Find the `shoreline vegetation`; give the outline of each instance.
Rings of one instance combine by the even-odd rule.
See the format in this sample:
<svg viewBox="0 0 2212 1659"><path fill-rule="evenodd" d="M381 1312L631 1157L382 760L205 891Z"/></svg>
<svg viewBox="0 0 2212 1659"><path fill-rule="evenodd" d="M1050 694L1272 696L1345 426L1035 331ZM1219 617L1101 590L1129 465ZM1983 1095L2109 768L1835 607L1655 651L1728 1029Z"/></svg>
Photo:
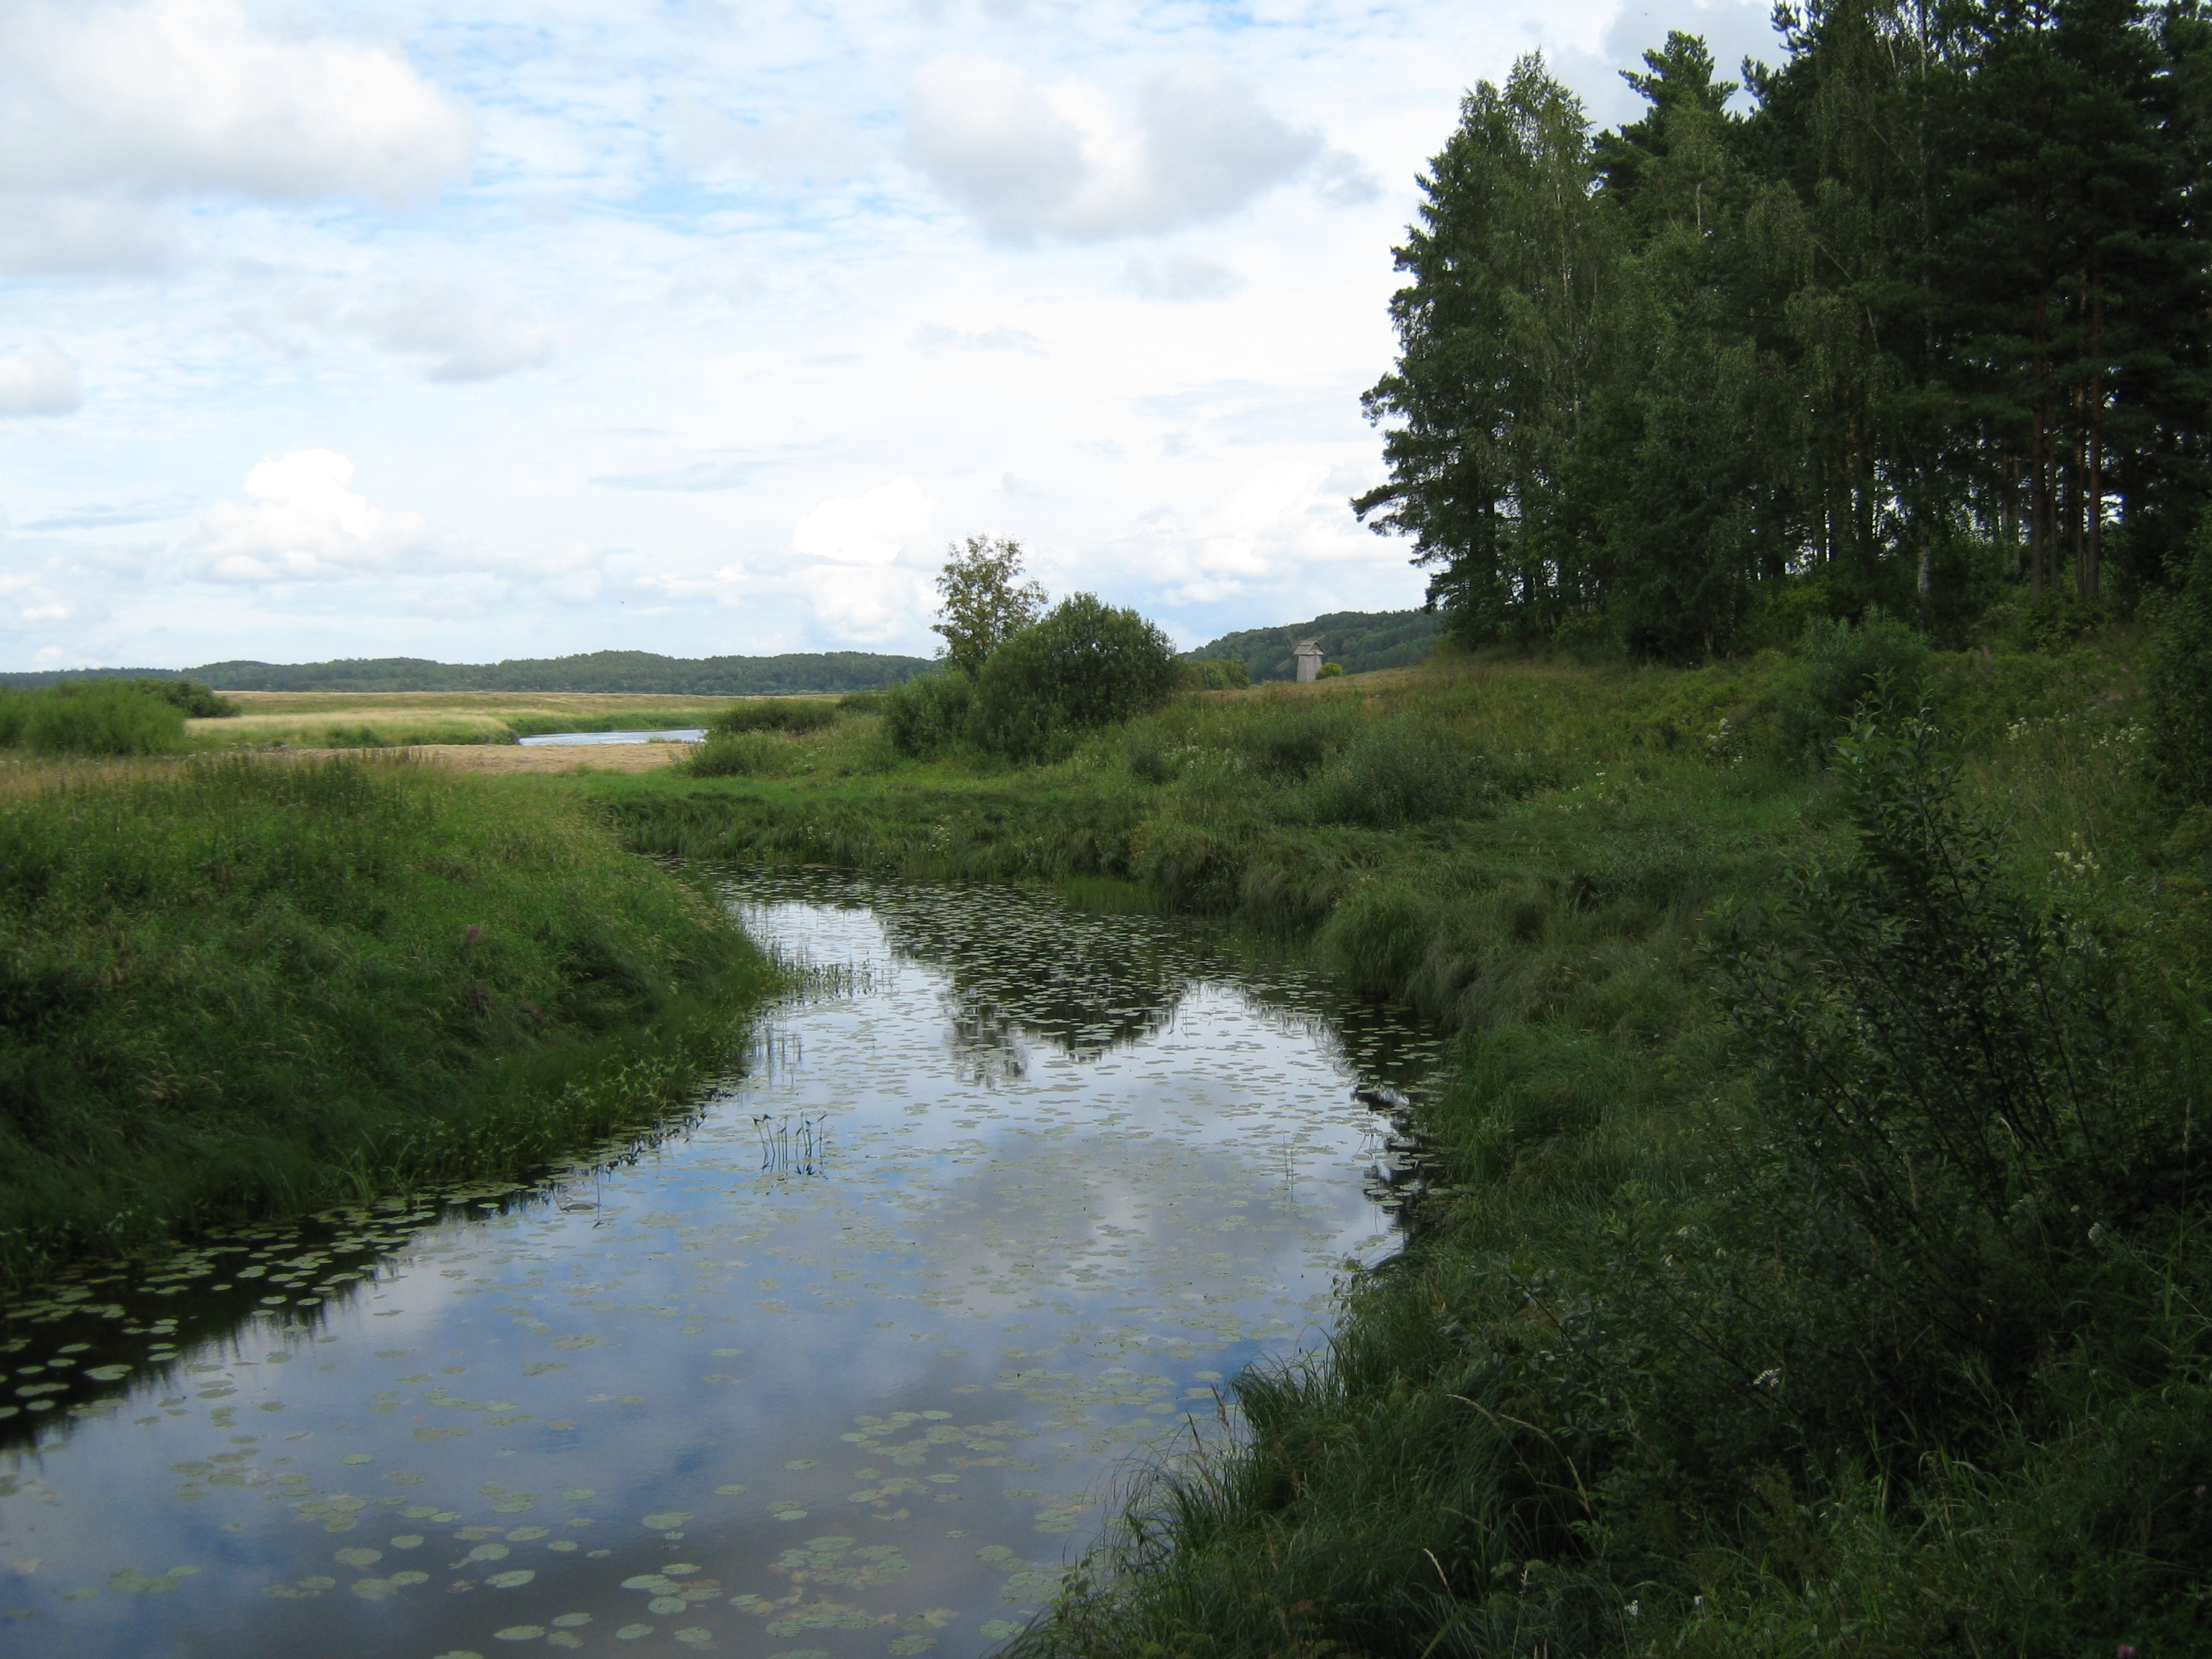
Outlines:
<svg viewBox="0 0 2212 1659"><path fill-rule="evenodd" d="M199 1227L297 1212L436 1181L517 1175L614 1129L678 1110L733 1058L749 1010L775 981L774 969L696 884L620 848L591 812L540 779L465 779L397 757L232 757L76 762L13 772L0 799L0 1003L11 1040L0 1053L0 1285L19 1285L69 1256L162 1249Z"/></svg>
<svg viewBox="0 0 2212 1659"><path fill-rule="evenodd" d="M2197 1650L2212 1577L2212 1334L2203 1318L2211 1268L2187 1182L2204 1080L2212 823L2148 785L2144 630L2112 625L2058 648L1939 652L1880 618L1811 629L1799 649L1685 669L1448 651L1425 667L1241 690L1191 690L1026 765L898 723L896 696L943 714L950 690L916 689L709 739L720 760L580 782L634 848L692 859L814 862L924 878L1045 881L1097 908L1208 914L1285 942L1456 1038L1420 1125L1443 1172L1403 1254L1349 1285L1340 1331L1324 1351L1234 1381L1218 1443L1158 1462L1060 1603L1013 1644L1021 1656L1959 1653ZM1874 1144L1839 1151L1839 1128L1873 1115L1911 1160L1901 1210L1849 1195L1886 1171ZM2002 1150L2036 1101L2045 1133L2031 1158ZM1915 1091L1957 1072L1951 1097Z"/></svg>
<svg viewBox="0 0 2212 1659"><path fill-rule="evenodd" d="M982 638L973 680L950 667L893 693L726 703L698 750L648 774L484 779L394 755L161 754L0 767L8 1059L0 1271L18 1283L70 1253L156 1250L192 1227L527 1166L694 1097L774 971L668 860L806 862L929 879L1047 882L1094 908L1212 915L1301 953L1451 1036L1447 1064L1418 1112L1435 1174L1401 1255L1347 1280L1340 1328L1326 1348L1227 1385L1223 1435L1141 1471L1121 1519L1012 1653L1045 1656L1579 1654L2188 1653L2202 1646L2212 1552L2212 1267L2191 1183L2207 1068L2212 814L2160 781L2200 779L2212 557L2164 621L1944 653L1884 618L1809 627L1796 648L1686 668L1445 647L1424 666L1237 690L1173 654L1143 620L1081 596ZM1109 695L1088 701L1068 662L1097 666Z"/></svg>

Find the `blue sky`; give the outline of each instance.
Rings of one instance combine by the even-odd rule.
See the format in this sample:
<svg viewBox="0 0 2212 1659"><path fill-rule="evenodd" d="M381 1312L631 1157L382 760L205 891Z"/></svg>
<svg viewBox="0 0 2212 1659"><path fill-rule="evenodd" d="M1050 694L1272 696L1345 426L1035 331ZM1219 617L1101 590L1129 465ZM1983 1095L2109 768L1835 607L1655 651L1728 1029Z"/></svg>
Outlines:
<svg viewBox="0 0 2212 1659"><path fill-rule="evenodd" d="M950 0L802 4L271 0L0 0L0 668L410 654L468 661L620 647L688 655L836 648L928 651L932 578L949 538L983 530L1021 538L1046 586L1139 605L1188 644L1232 629L1419 602L1406 548L1358 526L1344 501L1382 475L1357 397L1389 363L1390 249L1415 208L1414 174L1449 134L1462 89L1539 48L1607 124L1635 112L1615 73L1674 26L1707 33L1722 61L1775 53L1761 4L1146 4Z"/></svg>

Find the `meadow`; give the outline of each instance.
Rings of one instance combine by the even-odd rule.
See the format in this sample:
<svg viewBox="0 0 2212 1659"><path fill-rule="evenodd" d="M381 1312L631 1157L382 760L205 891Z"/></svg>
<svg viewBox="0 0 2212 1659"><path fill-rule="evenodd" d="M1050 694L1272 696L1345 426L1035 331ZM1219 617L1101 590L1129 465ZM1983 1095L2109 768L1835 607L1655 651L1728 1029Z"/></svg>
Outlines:
<svg viewBox="0 0 2212 1659"><path fill-rule="evenodd" d="M2212 1551L2207 1255L2188 1199L2194 1116L2203 1097L2212 824L2144 787L2139 635L2112 629L2061 651L1938 655L1869 632L1694 671L1467 659L1310 685L1185 696L1042 767L900 757L866 702L826 727L739 733L722 775L584 780L633 847L686 856L830 863L926 878L1048 880L1096 906L1210 914L1319 961L1456 1035L1450 1066L1419 1115L1441 1174L1401 1258L1350 1283L1340 1334L1304 1363L1235 1380L1218 1442L1152 1470L1073 1591L1013 1646L1020 1655L1975 1654L2202 1651Z"/></svg>
<svg viewBox="0 0 2212 1659"><path fill-rule="evenodd" d="M469 780L396 757L284 758L243 756L18 764L0 795L0 1000L12 1037L0 1054L0 1283L20 1282L70 1255L157 1249L210 1225L386 1194L430 1180L518 1174L616 1125L665 1115L732 1059L749 1007L773 975L708 895L617 847L592 814L539 779Z"/></svg>

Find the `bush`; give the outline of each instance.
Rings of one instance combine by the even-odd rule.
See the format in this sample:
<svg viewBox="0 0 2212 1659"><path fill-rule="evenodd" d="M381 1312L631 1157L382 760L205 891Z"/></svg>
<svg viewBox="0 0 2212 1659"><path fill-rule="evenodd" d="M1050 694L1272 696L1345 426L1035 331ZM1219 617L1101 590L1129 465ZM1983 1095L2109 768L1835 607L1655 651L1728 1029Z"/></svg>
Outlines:
<svg viewBox="0 0 2212 1659"><path fill-rule="evenodd" d="M2183 590L2167 609L2145 675L2151 706L2146 763L2151 780L2162 793L2185 805L2212 804L2212 519L2195 538L2192 560Z"/></svg>
<svg viewBox="0 0 2212 1659"><path fill-rule="evenodd" d="M172 752L184 746L185 713L165 696L137 689L133 684L112 681L87 681L53 686L20 700L20 742L37 752L48 755L138 756Z"/></svg>
<svg viewBox="0 0 2212 1659"><path fill-rule="evenodd" d="M836 723L840 717L840 702L817 698L769 698L745 700L734 704L715 719L714 731L725 734L768 731L800 733L822 730Z"/></svg>
<svg viewBox="0 0 2212 1659"><path fill-rule="evenodd" d="M1318 672L1318 678L1332 678L1346 677L1346 672L1341 663L1327 663Z"/></svg>
<svg viewBox="0 0 2212 1659"><path fill-rule="evenodd" d="M1060 603L1041 621L1010 636L988 659L977 683L972 729L980 746L1012 760L1039 762L1059 758L1070 752L1082 731L1121 721L1161 706L1174 691L1177 665L1172 647L1162 630L1131 609L1109 607L1092 595L1079 593Z"/></svg>
<svg viewBox="0 0 2212 1659"><path fill-rule="evenodd" d="M847 713L857 714L875 714L882 712L886 700L885 693L875 691L846 693L837 700L837 708Z"/></svg>
<svg viewBox="0 0 2212 1659"><path fill-rule="evenodd" d="M761 770L761 740L746 735L717 732L701 744L680 763L690 776L704 777L750 776Z"/></svg>
<svg viewBox="0 0 2212 1659"><path fill-rule="evenodd" d="M1247 689L1251 684L1248 666L1239 659L1183 659L1177 664L1176 678L1176 690L1191 693Z"/></svg>
<svg viewBox="0 0 2212 1659"><path fill-rule="evenodd" d="M158 696L181 710L189 718L234 718L240 712L237 705L203 684L187 678L167 679L135 678L119 683Z"/></svg>
<svg viewBox="0 0 2212 1659"><path fill-rule="evenodd" d="M911 758L931 758L966 741L974 699L974 684L966 674L955 668L948 667L906 683L883 695L884 732L895 752Z"/></svg>
<svg viewBox="0 0 2212 1659"><path fill-rule="evenodd" d="M1796 684L1783 695L1778 712L1777 738L1785 758L1821 760L1844 730L1854 708L1885 679L1895 695L1913 701L1925 688L1930 672L1930 654L1925 641L1907 625L1875 609L1856 626L1850 622L1817 618L1808 625L1798 648L1802 668Z"/></svg>

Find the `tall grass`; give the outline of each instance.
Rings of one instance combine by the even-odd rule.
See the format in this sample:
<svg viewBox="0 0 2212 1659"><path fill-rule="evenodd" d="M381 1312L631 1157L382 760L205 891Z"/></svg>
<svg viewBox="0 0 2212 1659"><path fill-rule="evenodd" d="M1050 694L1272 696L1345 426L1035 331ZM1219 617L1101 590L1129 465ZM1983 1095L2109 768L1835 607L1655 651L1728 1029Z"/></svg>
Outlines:
<svg viewBox="0 0 2212 1659"><path fill-rule="evenodd" d="M766 974L758 957L706 896L616 847L589 814L547 789L444 777L431 769L390 761L270 762L228 757L150 775L72 780L0 801L0 1279L21 1276L69 1252L144 1246L210 1221L304 1206L420 1177L517 1170L629 1114L665 1104L726 1052L731 1027Z"/></svg>
<svg viewBox="0 0 2212 1659"><path fill-rule="evenodd" d="M1955 852L1966 909L1929 909L1940 883L1904 878L1851 767L1805 763L1896 643L1826 638L1811 663L1776 655L1692 672L1462 665L1364 683L1187 700L1088 742L1064 764L1007 772L945 757L810 779L594 783L634 845L724 856L807 860L918 874L1052 879L1130 907L1209 912L1297 939L1352 982L1455 1033L1449 1068L1421 1115L1449 1176L1407 1253L1348 1285L1340 1330L1324 1352L1236 1379L1226 1431L1200 1454L1156 1466L1082 1583L1015 1646L1025 1655L1956 1654L2203 1651L2212 1558L2212 1441L2204 1425L2212 1261L2188 1192L2133 1184L2133 1209L2079 1191L2090 1166L1998 1084L2073 1067L2082 1086L2050 1097L2060 1117L2124 1123L2122 1170L2179 1170L2174 1111L2203 1097L2212 843L2145 792L2130 664L2108 635L2053 657L1908 656L1962 750L1956 770L1876 793ZM1942 1224L1843 1202L1879 1165L1812 1117L1952 1083L1975 1093L1985 1164L2014 1116L2046 1138L1996 1209L1952 1206ZM1899 1107L1907 1206L1950 1204L1952 1149ZM1724 974L1717 915L1765 908L1774 953ZM1815 866L1891 874L1839 887L1792 912L1792 872ZM1848 957L1919 988L1901 1004L1817 965ZM1982 1074L1947 1051L1978 1030L2012 1059ZM1765 1024L1760 1048L1735 1016L1757 1005L1802 1014ZM1952 809L2003 831L1975 842ZM1823 945L1820 917L1859 933Z"/></svg>
<svg viewBox="0 0 2212 1659"><path fill-rule="evenodd" d="M64 684L27 694L0 693L0 745L21 746L41 756L79 755L105 757L146 756L173 752L184 747L186 713L176 700L147 688L150 683L90 680Z"/></svg>

